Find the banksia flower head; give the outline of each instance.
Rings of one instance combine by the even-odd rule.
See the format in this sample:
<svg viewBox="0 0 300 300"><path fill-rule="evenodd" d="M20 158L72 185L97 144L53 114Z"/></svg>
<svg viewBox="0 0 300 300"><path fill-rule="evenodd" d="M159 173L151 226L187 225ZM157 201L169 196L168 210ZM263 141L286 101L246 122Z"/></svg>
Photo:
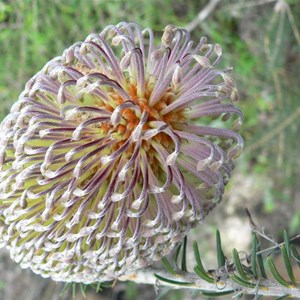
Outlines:
<svg viewBox="0 0 300 300"><path fill-rule="evenodd" d="M232 159L238 156L243 144L242 138L236 132L242 121L242 113L232 104L239 98L234 81L230 76L230 68L223 70L215 69L223 53L219 44L208 44L205 37L195 46L186 30L169 25L165 29L159 46L155 48L153 31L149 28L143 29L132 23L121 23L115 26L108 26L99 34L90 34L84 42L79 42L66 49L62 55L53 59L27 83L25 89L1 125L0 172L0 244L9 248L12 258L24 268L29 267L35 272L55 280L89 283L114 279L148 265L169 253L182 239L192 227L199 223L221 198L232 170Z"/></svg>

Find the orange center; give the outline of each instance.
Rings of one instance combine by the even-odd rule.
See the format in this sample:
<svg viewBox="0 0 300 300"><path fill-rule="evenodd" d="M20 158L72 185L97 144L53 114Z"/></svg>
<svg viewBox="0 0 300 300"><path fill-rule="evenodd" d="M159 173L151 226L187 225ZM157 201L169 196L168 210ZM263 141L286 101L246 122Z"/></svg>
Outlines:
<svg viewBox="0 0 300 300"><path fill-rule="evenodd" d="M168 88L163 95L158 103L153 106L154 107L149 106L148 102L152 92L152 88L147 87L146 85L143 99L137 95L137 86L130 83L127 92L130 96L130 100L140 107L142 112L146 111L148 114L148 119L146 123L143 127L144 130L150 129L149 122L154 121L161 121L166 123L173 129L177 129L179 124L185 122L185 119L183 109L176 111L172 111L164 115L160 115L160 111L171 103L175 97L175 95L171 87ZM117 125L113 132L116 132L121 138L120 142L115 145L112 150L115 151L129 138L132 132L140 122L140 118L138 117L133 109L128 108L121 111L121 119L124 121ZM164 148L171 152L174 150L174 144L171 138L166 133L162 132L154 136L153 139L158 143L164 146ZM118 105L122 104L124 100L117 92L110 95ZM103 123L101 126L101 130L106 133L112 133L112 125L108 123ZM147 141L143 141L142 146L147 151L152 150ZM105 108L110 111L114 111L111 106L105 105ZM133 149L131 146L127 152L131 153Z"/></svg>

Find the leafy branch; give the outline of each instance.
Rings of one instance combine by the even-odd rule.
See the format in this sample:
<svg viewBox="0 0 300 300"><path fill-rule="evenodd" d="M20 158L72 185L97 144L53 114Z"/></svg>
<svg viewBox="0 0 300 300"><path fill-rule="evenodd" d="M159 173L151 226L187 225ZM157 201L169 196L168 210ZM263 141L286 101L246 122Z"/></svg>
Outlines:
<svg viewBox="0 0 300 300"><path fill-rule="evenodd" d="M252 228L252 233L251 252L246 255L242 255L237 249L233 249L230 258L225 257L222 247L221 238L219 231L216 232L216 254L218 265L214 270L206 270L203 265L198 243L193 242L193 250L196 264L192 270L187 271L186 258L187 253L186 248L187 241L185 239L174 255L171 262L165 258L162 261L164 269L158 269L150 268L138 270L136 273L120 278L120 280L130 280L139 283L153 284L157 287L162 286L167 286L176 289L181 288L198 290L207 296L221 296L229 294L241 295L243 294L254 295L259 299L263 296L275 296L279 299L284 299L288 297L300 298L300 282L295 278L294 271L295 268L300 268L300 255L296 247L293 243L298 236L290 240L284 231L284 242L279 244L274 241L255 225L249 213L250 224ZM274 252L278 252L283 260L286 273L288 274L288 280L282 275L283 271L277 268L273 258ZM261 250L261 244L262 240L266 240L274 244L269 248ZM181 256L181 264L179 261Z"/></svg>

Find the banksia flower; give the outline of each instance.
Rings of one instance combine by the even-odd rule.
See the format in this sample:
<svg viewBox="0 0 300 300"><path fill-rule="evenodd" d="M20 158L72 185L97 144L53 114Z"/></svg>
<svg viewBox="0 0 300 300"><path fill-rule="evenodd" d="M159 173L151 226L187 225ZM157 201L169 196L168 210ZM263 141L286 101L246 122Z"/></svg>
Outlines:
<svg viewBox="0 0 300 300"><path fill-rule="evenodd" d="M155 48L153 31L148 28L143 30L135 24L121 23L116 26L108 26L99 34L90 34L84 42L79 42L66 49L62 55L53 59L27 83L24 90L1 125L0 172L0 244L9 248L12 259L21 264L22 268L30 267L34 272L55 280L87 283L110 280L144 267L166 255L177 245L193 226L197 225L220 200L233 168L232 160L239 155L244 141L236 132L242 121L242 113L233 103L238 97L234 80L230 76L230 68L222 70L216 69L222 54L220 45L207 44L205 37L195 46L186 30L169 25L165 29L159 46Z"/></svg>

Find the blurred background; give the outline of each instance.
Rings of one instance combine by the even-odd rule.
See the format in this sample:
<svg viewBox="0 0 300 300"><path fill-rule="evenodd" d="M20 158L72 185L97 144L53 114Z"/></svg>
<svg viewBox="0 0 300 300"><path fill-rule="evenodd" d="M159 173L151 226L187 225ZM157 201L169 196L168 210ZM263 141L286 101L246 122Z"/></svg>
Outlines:
<svg viewBox="0 0 300 300"><path fill-rule="evenodd" d="M207 36L211 42L221 44L223 48L223 66L234 66L234 77L237 82L241 100L239 104L244 113L244 122L241 132L245 140L245 149L237 164L232 180L228 186L223 202L207 217L206 222L190 233L189 240L198 240L207 268L216 266L214 250L215 229L219 227L223 239L225 255L234 247L242 251L248 251L250 243L250 226L244 211L246 207L251 211L253 219L277 240L281 241L283 229L287 229L291 236L300 232L300 187L299 183L300 159L300 0L156 0L152 1L144 0L137 1L129 0L51 0L1 0L0 5L0 119L2 120L18 97L28 79L43 67L45 63L55 56L61 55L64 49L77 41L83 40L89 33L101 31L107 24L116 24L121 21L133 21L144 27L151 27L160 36L163 29L168 23L189 29L194 40L198 41L201 36ZM22 270L11 261L6 251L1 248L0 255L0 300L41 300L72 299L71 288L61 295L63 286L36 276L29 270ZM193 299L206 299L197 292L171 291L160 289L157 294L152 286L118 283L112 288L96 293L92 290L87 291L87 300L105 300L166 299L170 300ZM75 294L75 300L84 299L79 289Z"/></svg>

